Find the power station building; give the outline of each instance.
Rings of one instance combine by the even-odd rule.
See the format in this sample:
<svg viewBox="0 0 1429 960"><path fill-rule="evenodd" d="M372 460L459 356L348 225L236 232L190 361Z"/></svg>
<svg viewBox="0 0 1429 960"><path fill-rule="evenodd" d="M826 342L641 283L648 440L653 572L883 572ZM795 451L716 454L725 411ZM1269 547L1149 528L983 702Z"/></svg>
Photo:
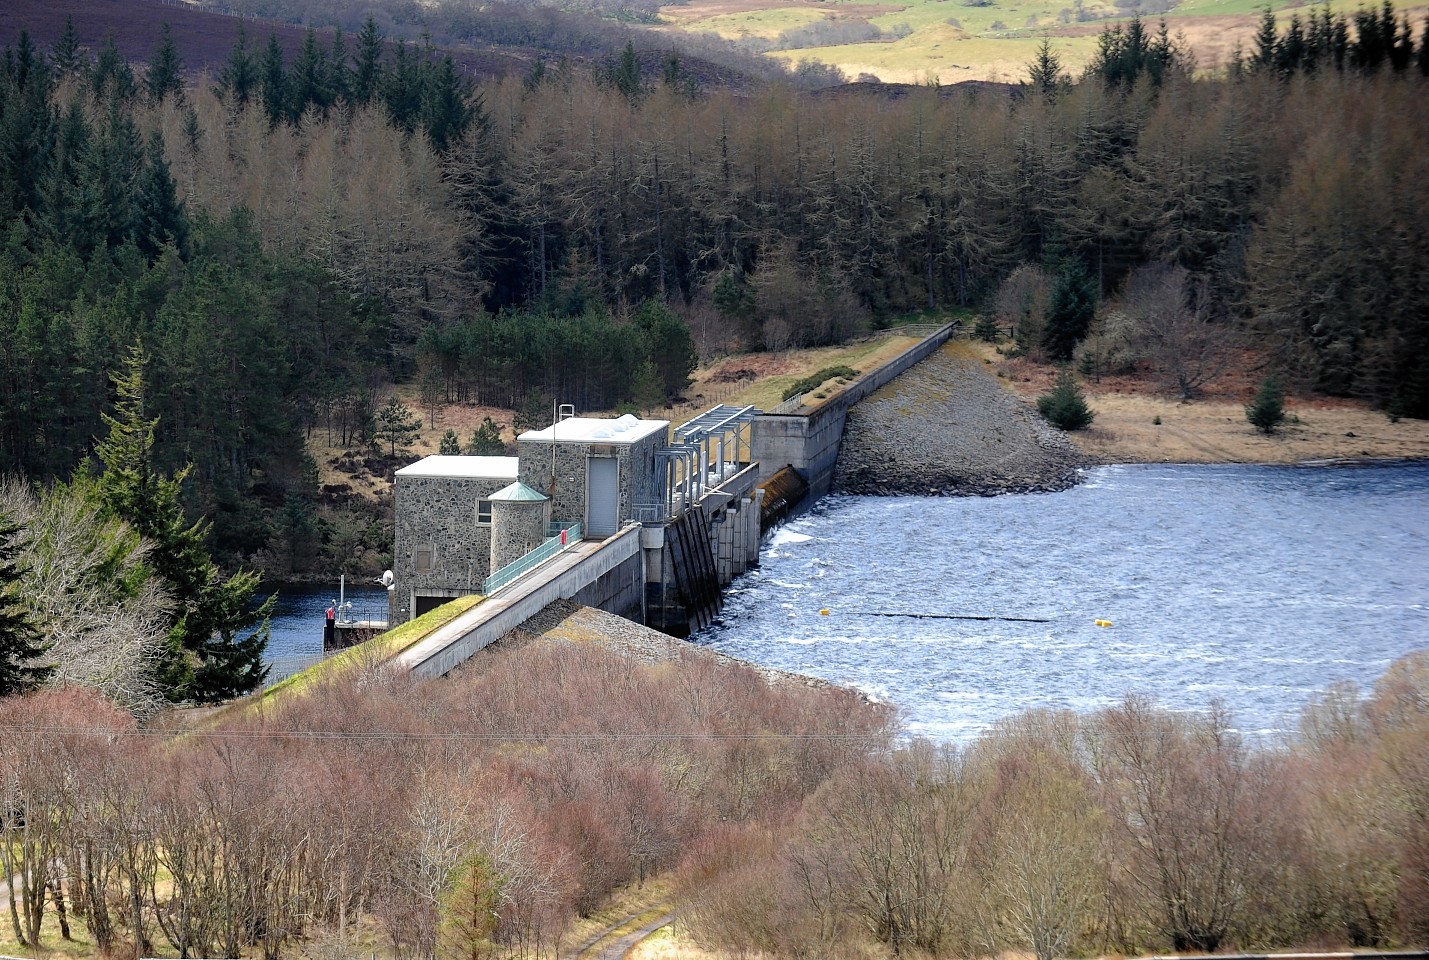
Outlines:
<svg viewBox="0 0 1429 960"><path fill-rule="evenodd" d="M517 457L430 456L396 471L394 489L396 515L391 622L400 624L460 595L489 594L575 540L604 540L637 523L644 557L642 610L647 621L677 632L702 625L719 606L719 585L758 560L759 521L758 465L750 462L748 438L752 409L718 408L674 430L667 420L562 416L551 426L519 435Z"/></svg>

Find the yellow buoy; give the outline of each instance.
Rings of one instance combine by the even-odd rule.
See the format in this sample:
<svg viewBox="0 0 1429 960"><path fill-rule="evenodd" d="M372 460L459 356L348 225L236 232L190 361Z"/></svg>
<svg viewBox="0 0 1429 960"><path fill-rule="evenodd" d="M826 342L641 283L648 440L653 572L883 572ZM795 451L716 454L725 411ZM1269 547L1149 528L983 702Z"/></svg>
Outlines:
<svg viewBox="0 0 1429 960"><path fill-rule="evenodd" d="M825 616L831 615L828 608L821 608L818 615Z"/></svg>
<svg viewBox="0 0 1429 960"><path fill-rule="evenodd" d="M1095 625L1099 627L1108 627L1112 626L1112 621L1103 619L1095 619Z"/></svg>

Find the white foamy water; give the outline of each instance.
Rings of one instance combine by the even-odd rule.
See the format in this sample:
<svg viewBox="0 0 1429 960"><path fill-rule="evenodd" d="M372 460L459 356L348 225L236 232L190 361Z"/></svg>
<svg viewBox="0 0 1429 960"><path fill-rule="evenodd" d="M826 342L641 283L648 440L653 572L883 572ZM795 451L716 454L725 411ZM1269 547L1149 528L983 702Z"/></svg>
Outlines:
<svg viewBox="0 0 1429 960"><path fill-rule="evenodd" d="M1317 691L1342 678L1370 685L1396 657L1429 644L1429 464L1344 468L1233 466L1117 466L1091 470L1087 482L1065 493L991 498L833 498L773 533L759 568L737 581L721 622L694 638L732 655L852 685L903 707L910 731L948 740L964 740L999 718L1036 706L1096 710L1132 691L1150 694L1170 707L1201 708L1222 700L1248 733L1293 728L1294 714ZM871 616L876 613L1014 617L1047 622Z"/></svg>

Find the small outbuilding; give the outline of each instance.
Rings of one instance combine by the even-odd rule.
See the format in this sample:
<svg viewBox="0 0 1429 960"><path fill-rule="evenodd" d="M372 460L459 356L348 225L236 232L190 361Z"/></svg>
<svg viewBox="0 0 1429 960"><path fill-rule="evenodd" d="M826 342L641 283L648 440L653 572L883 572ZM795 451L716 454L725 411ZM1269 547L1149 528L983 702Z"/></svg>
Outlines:
<svg viewBox="0 0 1429 960"><path fill-rule="evenodd" d="M396 510L393 570L395 577L392 623L403 623L453 598L480 592L485 578L489 575L492 550L493 496L517 481L519 462L517 457L432 455L395 472L394 493Z"/></svg>

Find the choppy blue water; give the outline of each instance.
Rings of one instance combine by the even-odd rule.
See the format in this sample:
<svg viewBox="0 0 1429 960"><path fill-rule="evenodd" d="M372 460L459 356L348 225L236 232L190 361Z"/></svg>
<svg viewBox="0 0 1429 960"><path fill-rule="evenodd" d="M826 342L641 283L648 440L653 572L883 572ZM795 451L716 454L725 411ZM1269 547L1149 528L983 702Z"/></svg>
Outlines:
<svg viewBox="0 0 1429 960"><path fill-rule="evenodd" d="M1135 690L1176 708L1202 708L1221 700L1248 734L1294 729L1294 715L1312 694L1343 678L1369 686L1396 657L1429 644L1429 464L1348 467L1122 466L1095 468L1081 485L1063 493L989 498L830 498L769 536L759 568L735 582L720 622L693 638L735 656L848 684L903 707L910 733L963 741L1003 716L1039 706L1094 710ZM1047 618L1047 623L870 617L872 611Z"/></svg>

